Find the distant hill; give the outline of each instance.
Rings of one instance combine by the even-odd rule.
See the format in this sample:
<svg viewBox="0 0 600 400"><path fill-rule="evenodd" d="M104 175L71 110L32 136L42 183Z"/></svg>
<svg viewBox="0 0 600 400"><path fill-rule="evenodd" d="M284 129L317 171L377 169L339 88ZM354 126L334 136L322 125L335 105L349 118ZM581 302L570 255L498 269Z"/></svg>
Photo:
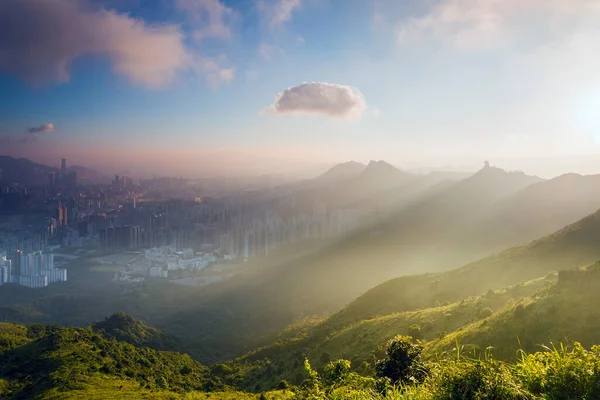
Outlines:
<svg viewBox="0 0 600 400"><path fill-rule="evenodd" d="M332 167L323 174L317 178L318 181L325 182L329 182L343 180L356 177L360 175L366 167L364 164L354 161L351 161L339 164Z"/></svg>
<svg viewBox="0 0 600 400"><path fill-rule="evenodd" d="M149 347L156 350L175 351L181 351L183 348L182 343L174 338L166 335L159 330L146 325L123 312L119 312L105 319L92 325L92 330L100 334L107 339L114 339L118 341L123 341L139 347Z"/></svg>
<svg viewBox="0 0 600 400"><path fill-rule="evenodd" d="M58 174L60 172L58 168L36 163L30 160L22 158L17 159L9 156L0 156L0 182L12 183L17 182L28 185L44 185L48 184L50 174L53 172ZM98 172L88 168L80 166L71 166L67 169L77 171L78 177L78 181L85 183L98 183L107 182L108 178Z"/></svg>
<svg viewBox="0 0 600 400"><path fill-rule="evenodd" d="M583 176L578 174L566 174L558 177L531 185L519 191L512 196L496 204L486 217L481 219L476 226L472 235L468 235L465 240L493 245L495 243L502 243L506 245L517 245L534 239L559 229L594 212L600 208L600 175ZM494 229L485 229L492 226Z"/></svg>
<svg viewBox="0 0 600 400"><path fill-rule="evenodd" d="M407 276L390 280L366 292L341 311L338 317L348 321L366 319L374 316L432 306L439 302L456 301L469 296L481 294L490 289L497 289L540 277L550 272L589 264L600 258L600 211L591 215L552 234L524 245L514 247L450 271L434 274Z"/></svg>
<svg viewBox="0 0 600 400"><path fill-rule="evenodd" d="M331 208L351 208L360 209L363 203L385 195L385 191L396 189L400 190L407 185L418 182L420 177L406 173L384 161L372 161L366 166L353 160L333 167L317 178L290 185L290 189L294 191L294 197L297 203L306 205L307 210L312 210L313 201L321 202ZM415 190L419 185L415 185Z"/></svg>

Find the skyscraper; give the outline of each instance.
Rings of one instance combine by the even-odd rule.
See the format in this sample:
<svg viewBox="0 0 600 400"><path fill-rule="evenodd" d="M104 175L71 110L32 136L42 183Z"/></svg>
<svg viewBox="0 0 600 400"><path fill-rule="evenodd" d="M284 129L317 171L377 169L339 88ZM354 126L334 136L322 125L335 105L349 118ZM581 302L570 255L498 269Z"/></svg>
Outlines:
<svg viewBox="0 0 600 400"><path fill-rule="evenodd" d="M59 180L61 183L61 185L66 177L66 158L62 158L61 161L61 166Z"/></svg>

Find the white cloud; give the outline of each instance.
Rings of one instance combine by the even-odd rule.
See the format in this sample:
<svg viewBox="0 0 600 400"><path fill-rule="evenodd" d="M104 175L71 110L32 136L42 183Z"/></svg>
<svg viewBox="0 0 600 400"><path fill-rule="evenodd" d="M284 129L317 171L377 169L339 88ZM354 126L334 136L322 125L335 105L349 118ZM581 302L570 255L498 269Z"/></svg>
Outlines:
<svg viewBox="0 0 600 400"><path fill-rule="evenodd" d="M33 127L27 129L28 132L33 134L40 133L49 133L54 131L55 127L53 123L47 123L39 126Z"/></svg>
<svg viewBox="0 0 600 400"><path fill-rule="evenodd" d="M359 90L350 86L320 82L310 82L291 87L286 89L277 95L274 103L264 111L273 114L315 114L341 118L360 118L367 108L365 98Z"/></svg>
<svg viewBox="0 0 600 400"><path fill-rule="evenodd" d="M557 35L562 35L592 24L597 24L600 11L600 3L593 0L443 0L434 5L427 14L419 17L412 17L400 24L397 34L399 42L406 43L421 39L432 38L452 47L463 50L484 49L488 50L517 45L538 44Z"/></svg>
<svg viewBox="0 0 600 400"><path fill-rule="evenodd" d="M275 28L282 25L290 20L294 12L301 7L303 0L257 0L258 8L263 17L271 28Z"/></svg>
<svg viewBox="0 0 600 400"><path fill-rule="evenodd" d="M96 7L84 0L1 0L0 6L0 71L18 75L23 79L34 84L63 83L70 80L70 67L75 60L86 55L104 56L110 60L113 71L135 83L155 89L162 88L170 84L178 72L191 69L198 71L203 63L202 58L190 51L185 45L183 33L177 25L151 25L127 15Z"/></svg>
<svg viewBox="0 0 600 400"><path fill-rule="evenodd" d="M232 37L232 23L236 16L234 10L226 6L218 0L177 0L177 7L186 12L187 18L193 22L198 28L194 29L192 36L197 40L201 40L209 37L226 39Z"/></svg>

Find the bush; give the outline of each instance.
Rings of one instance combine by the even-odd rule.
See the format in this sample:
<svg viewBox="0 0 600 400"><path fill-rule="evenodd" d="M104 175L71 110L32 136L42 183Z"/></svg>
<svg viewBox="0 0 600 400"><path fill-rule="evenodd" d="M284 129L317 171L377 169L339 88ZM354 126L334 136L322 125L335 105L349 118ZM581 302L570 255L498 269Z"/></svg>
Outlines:
<svg viewBox="0 0 600 400"><path fill-rule="evenodd" d="M422 382L425 378L427 374L427 369L421 358L423 347L420 341L414 341L411 337L405 336L396 336L387 344L386 358L377 362L375 368L377 375L381 378L388 378L392 384L402 383L400 384L415 382Z"/></svg>
<svg viewBox="0 0 600 400"><path fill-rule="evenodd" d="M432 384L433 390L436 394L435 398L441 400L468 399L526 399L531 397L516 385L511 370L503 363L492 361L478 361L471 362L467 361L451 362L443 366Z"/></svg>
<svg viewBox="0 0 600 400"><path fill-rule="evenodd" d="M587 351L578 343L574 343L571 348L562 344L558 347L547 348L547 351L523 356L521 361L516 366L517 373L522 377L523 383L532 393L544 396L549 399L595 399L600 398L600 347L594 346L591 351Z"/></svg>
<svg viewBox="0 0 600 400"><path fill-rule="evenodd" d="M350 371L351 362L347 360L338 360L333 362L328 363L325 367L323 375L323 382L327 387L336 386L343 384L346 378Z"/></svg>

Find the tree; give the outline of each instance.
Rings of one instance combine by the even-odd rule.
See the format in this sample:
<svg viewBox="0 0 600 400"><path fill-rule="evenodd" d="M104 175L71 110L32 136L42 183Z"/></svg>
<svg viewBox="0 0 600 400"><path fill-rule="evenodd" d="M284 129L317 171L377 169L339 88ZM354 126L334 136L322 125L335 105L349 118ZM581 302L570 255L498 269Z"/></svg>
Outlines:
<svg viewBox="0 0 600 400"><path fill-rule="evenodd" d="M382 378L388 378L394 384L398 383L421 382L424 380L427 374L427 370L421 356L423 347L420 341L414 341L412 337L399 335L388 342L386 353L386 358L377 362L375 369L378 376Z"/></svg>
<svg viewBox="0 0 600 400"><path fill-rule="evenodd" d="M323 382L326 386L330 387L337 386L341 386L344 382L350 371L351 362L347 360L340 359L336 361L330 362L325 366L323 376Z"/></svg>

